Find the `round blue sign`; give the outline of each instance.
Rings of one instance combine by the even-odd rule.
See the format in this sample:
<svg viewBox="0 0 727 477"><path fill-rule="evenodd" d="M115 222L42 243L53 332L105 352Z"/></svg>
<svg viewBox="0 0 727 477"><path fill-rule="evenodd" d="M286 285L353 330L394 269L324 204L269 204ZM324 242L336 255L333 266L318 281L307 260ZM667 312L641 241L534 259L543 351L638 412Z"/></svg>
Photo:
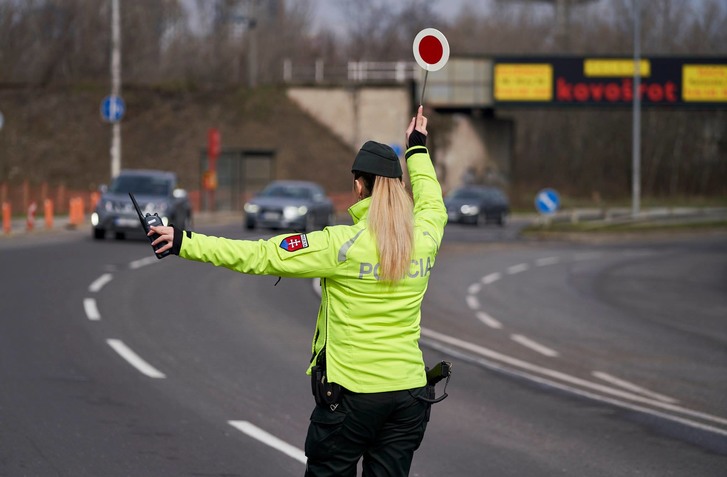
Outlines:
<svg viewBox="0 0 727 477"><path fill-rule="evenodd" d="M125 104L120 96L110 95L105 97L101 104L101 115L104 121L114 123L121 120L125 111Z"/></svg>
<svg viewBox="0 0 727 477"><path fill-rule="evenodd" d="M535 206L538 211L543 214L552 214L556 212L560 205L560 199L558 193L553 189L547 188L539 191L535 198Z"/></svg>

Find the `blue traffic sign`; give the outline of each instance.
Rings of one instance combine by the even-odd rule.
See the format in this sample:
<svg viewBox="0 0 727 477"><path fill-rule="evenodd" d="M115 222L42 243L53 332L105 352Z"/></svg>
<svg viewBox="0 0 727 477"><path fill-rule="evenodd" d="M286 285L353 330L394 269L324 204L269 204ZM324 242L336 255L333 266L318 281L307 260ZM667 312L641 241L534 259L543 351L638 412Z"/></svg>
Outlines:
<svg viewBox="0 0 727 477"><path fill-rule="evenodd" d="M560 205L560 199L558 193L553 189L547 188L539 191L535 198L535 206L538 211L543 214L552 214L556 212Z"/></svg>
<svg viewBox="0 0 727 477"><path fill-rule="evenodd" d="M101 106L101 115L104 121L113 123L118 122L122 119L125 111L125 104L120 96L110 95L103 99Z"/></svg>

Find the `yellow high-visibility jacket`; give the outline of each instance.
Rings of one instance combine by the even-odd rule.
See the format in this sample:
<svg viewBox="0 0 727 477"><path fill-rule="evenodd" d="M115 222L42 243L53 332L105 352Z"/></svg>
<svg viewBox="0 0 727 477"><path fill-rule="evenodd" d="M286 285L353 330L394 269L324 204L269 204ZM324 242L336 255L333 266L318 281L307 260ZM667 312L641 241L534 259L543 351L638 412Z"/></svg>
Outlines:
<svg viewBox="0 0 727 477"><path fill-rule="evenodd" d="M328 381L340 385L353 392L368 393L391 391L420 387L426 384L425 369L422 354L419 348L421 305L442 239L447 218L441 190L427 149L423 146L414 146L405 152L414 201L414 247L408 276L394 284L379 280L378 254L374 237L366 227L370 198L359 201L348 210L355 224L333 226L305 234L284 234L265 240L235 240L185 232L179 251L180 256L187 259L206 262L248 274L321 279L322 295L312 347L313 357L311 366L316 362L315 358L325 345Z"/></svg>

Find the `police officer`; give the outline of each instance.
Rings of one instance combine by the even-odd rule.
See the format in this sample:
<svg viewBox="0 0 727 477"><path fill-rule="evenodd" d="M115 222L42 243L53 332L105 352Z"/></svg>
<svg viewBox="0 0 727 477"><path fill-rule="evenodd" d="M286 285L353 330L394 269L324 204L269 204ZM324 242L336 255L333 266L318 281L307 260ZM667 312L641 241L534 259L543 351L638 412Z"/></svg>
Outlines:
<svg viewBox="0 0 727 477"><path fill-rule="evenodd" d="M356 156L352 167L354 192L358 201L349 210L354 225L333 226L306 234L289 234L258 241L224 239L162 226L153 228L151 233L159 234L153 245L166 242L156 253L168 250L186 259L207 262L244 273L288 277L321 278L322 295L312 347L312 357L308 372L312 377L312 390L316 399L305 444L307 460L306 476L355 476L358 462L363 457L363 476L408 476L414 452L422 442L429 415L424 361L419 347L421 304L442 238L447 216L440 187L426 146L427 120L420 107L406 130L407 150L405 154L414 201L405 189L399 158L390 146L371 141L366 142Z"/></svg>

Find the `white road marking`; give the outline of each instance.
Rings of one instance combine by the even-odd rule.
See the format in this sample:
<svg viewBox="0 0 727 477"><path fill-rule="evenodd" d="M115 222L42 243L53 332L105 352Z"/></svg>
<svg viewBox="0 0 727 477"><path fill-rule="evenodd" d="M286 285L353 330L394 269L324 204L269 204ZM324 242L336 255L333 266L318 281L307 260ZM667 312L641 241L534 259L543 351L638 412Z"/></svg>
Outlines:
<svg viewBox="0 0 727 477"><path fill-rule="evenodd" d="M678 400L658 393L653 392L642 387L603 372L595 371L591 374L597 378L633 392L656 399L663 402L675 404L679 402Z"/></svg>
<svg viewBox="0 0 727 477"><path fill-rule="evenodd" d="M229 424L249 436L275 449L304 464L308 461L303 451L272 435L247 421L228 421Z"/></svg>
<svg viewBox="0 0 727 477"><path fill-rule="evenodd" d="M166 376L141 358L132 350L120 340L114 339L107 339L107 343L123 358L130 364L143 374L149 377L158 379L165 378Z"/></svg>
<svg viewBox="0 0 727 477"><path fill-rule="evenodd" d="M486 285L494 282L498 280L502 277L501 273L497 272L496 273L492 273L487 275L482 278L482 283Z"/></svg>
<svg viewBox="0 0 727 477"><path fill-rule="evenodd" d="M109 273L105 273L93 282L89 287L89 291L94 293L100 291L102 287L112 280L113 276Z"/></svg>
<svg viewBox="0 0 727 477"><path fill-rule="evenodd" d="M488 314L482 311L476 311L476 315L479 320L489 327L495 329L501 329L502 325L499 321L492 317Z"/></svg>
<svg viewBox="0 0 727 477"><path fill-rule="evenodd" d="M558 257L543 257L545 258L540 258L535 261L536 266L546 266L556 264L560 262L560 258Z"/></svg>
<svg viewBox="0 0 727 477"><path fill-rule="evenodd" d="M514 274L520 273L529 269L529 265L526 263L522 263L520 264L514 265L507 268L507 273L511 275Z"/></svg>
<svg viewBox="0 0 727 477"><path fill-rule="evenodd" d="M481 285L478 283L474 283L468 287L468 293L472 295L474 295L480 292L481 288Z"/></svg>
<svg viewBox="0 0 727 477"><path fill-rule="evenodd" d="M550 357L556 357L560 354L558 352L536 342L522 335L514 334L510 336L512 340L526 347L543 355Z"/></svg>
<svg viewBox="0 0 727 477"><path fill-rule="evenodd" d="M149 256L151 257L146 257L141 259L130 262L129 267L131 269L136 269L141 268L141 267L150 265L159 261L159 259L154 256Z"/></svg>
<svg viewBox="0 0 727 477"><path fill-rule="evenodd" d="M97 307L95 299L91 298L85 298L83 302L85 312L88 319L92 321L97 321L101 319L101 317Z"/></svg>
<svg viewBox="0 0 727 477"><path fill-rule="evenodd" d="M621 398L646 404L710 422L727 426L727 419L675 405L655 400L639 395L595 383L557 371L520 360L472 343L424 328L421 328L421 336L452 345L498 362L504 363L513 367L522 369L585 388ZM562 389L571 389L579 394L633 409L635 406L594 394L575 389L524 373L508 369L495 363L484 363L493 369L501 370L520 375L537 382L545 382ZM696 427L727 435L727 431L702 424L644 408L639 409Z"/></svg>
<svg viewBox="0 0 727 477"><path fill-rule="evenodd" d="M478 300L476 296L470 295L469 294L466 298L467 304L468 305L470 309L475 310L479 309L480 305Z"/></svg>

